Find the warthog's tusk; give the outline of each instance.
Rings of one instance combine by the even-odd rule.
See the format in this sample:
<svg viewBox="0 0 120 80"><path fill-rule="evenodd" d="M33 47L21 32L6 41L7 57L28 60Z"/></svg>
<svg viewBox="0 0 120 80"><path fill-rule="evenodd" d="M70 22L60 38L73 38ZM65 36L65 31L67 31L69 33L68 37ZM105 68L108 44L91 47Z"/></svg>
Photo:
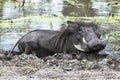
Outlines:
<svg viewBox="0 0 120 80"><path fill-rule="evenodd" d="M83 38L83 42L86 44L88 44L84 37Z"/></svg>
<svg viewBox="0 0 120 80"><path fill-rule="evenodd" d="M80 46L82 45L78 45L74 44L74 47L79 50L82 51L86 51Z"/></svg>

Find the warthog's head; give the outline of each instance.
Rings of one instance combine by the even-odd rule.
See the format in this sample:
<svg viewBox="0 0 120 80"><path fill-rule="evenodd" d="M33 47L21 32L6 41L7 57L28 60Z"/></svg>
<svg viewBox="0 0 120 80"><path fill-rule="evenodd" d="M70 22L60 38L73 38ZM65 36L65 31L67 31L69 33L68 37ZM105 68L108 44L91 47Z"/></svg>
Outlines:
<svg viewBox="0 0 120 80"><path fill-rule="evenodd" d="M72 41L75 48L81 51L86 52L90 52L99 51L105 48L106 44L106 40L102 40L100 39L100 35L97 28L99 27L95 24L91 23L77 22L73 22L69 21L67 22L68 26L68 30L69 29L72 31L70 32L74 34L73 35Z"/></svg>

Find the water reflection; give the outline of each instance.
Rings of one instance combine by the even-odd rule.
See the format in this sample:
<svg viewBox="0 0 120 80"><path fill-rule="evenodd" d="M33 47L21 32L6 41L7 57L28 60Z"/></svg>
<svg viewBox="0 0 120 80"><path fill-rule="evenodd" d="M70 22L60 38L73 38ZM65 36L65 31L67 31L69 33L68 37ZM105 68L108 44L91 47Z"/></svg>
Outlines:
<svg viewBox="0 0 120 80"><path fill-rule="evenodd" d="M4 18L2 19L10 18L14 18L30 15L38 15L47 14L62 15L63 5L63 0L26 0L26 5L25 3L24 7L21 7L21 4L19 4L23 2L17 2L10 0L9 0L3 3L2 4L1 8L2 8L0 11L0 13L2 13L0 17Z"/></svg>
<svg viewBox="0 0 120 80"><path fill-rule="evenodd" d="M77 0L79 1L75 0L77 1L76 4L71 4L70 2L64 1L64 5L68 5L66 6L64 6L63 13L63 15L68 16L73 16L78 17L82 16L89 17L90 16L91 17L96 15L91 6L91 4L92 4L90 0Z"/></svg>
<svg viewBox="0 0 120 80"><path fill-rule="evenodd" d="M63 5L63 0L52 0L48 3L45 3L45 12L56 15L62 15Z"/></svg>
<svg viewBox="0 0 120 80"><path fill-rule="evenodd" d="M92 4L92 9L93 7L95 14L96 12L96 15L102 16L106 16L110 14L110 13L114 14L114 13L118 15L120 14L120 13L117 12L120 10L120 7L116 6L112 6L111 4L113 3L111 2L108 0L104 1L106 0L102 1L104 0L96 0L98 1L94 0L91 0ZM117 0L114 2L114 1L112 2L115 3ZM119 2L119 1L118 0L118 2ZM114 4L114 5L115 5L116 4Z"/></svg>
<svg viewBox="0 0 120 80"><path fill-rule="evenodd" d="M73 5L69 0L65 1L67 0L25 0L26 2L23 8L22 6L21 8L22 2L17 2L10 0L5 1L7 2L1 3L0 15L1 13L0 17L4 18L2 19L9 18L15 18L23 16L34 15L50 14L55 15L73 16L79 17L80 16L89 16L87 17L91 16L89 17L96 16L106 16L110 14L111 13L115 14L120 15L120 6L111 6L112 3L108 0L103 0L105 1L101 0L75 0L75 2ZM120 2L118 0L115 0L115 2L113 1L112 1L115 5L115 3L116 1ZM73 0L72 2L74 2Z"/></svg>
<svg viewBox="0 0 120 80"><path fill-rule="evenodd" d="M21 36L22 36L26 33L21 32L23 33L7 33L1 34L0 41L0 49L9 50L14 46L12 45L16 45L15 44L18 40L19 38L20 40Z"/></svg>
<svg viewBox="0 0 120 80"><path fill-rule="evenodd" d="M110 10L111 10L111 7L107 7L109 6L107 4L109 3L103 2L98 2L93 0L92 7L92 9L93 7L95 11L94 12L99 15L104 15L102 16L108 15Z"/></svg>

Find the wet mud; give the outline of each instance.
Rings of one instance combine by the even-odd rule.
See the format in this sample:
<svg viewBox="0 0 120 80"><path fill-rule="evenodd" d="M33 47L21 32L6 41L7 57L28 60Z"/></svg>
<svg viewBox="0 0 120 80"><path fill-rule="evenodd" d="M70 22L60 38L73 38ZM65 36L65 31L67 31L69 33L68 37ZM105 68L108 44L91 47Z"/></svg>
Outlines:
<svg viewBox="0 0 120 80"><path fill-rule="evenodd" d="M43 58L38 58L33 54L26 55L26 54L19 55L15 55L12 59L8 60L4 59L6 55L2 55L8 52L1 50L0 53L0 80L97 80L106 80L110 79L115 80L113 79L119 80L120 78L120 57L117 57L115 58L111 56L107 55L99 55L95 53L85 54L87 53L66 54L64 53L57 53L52 56L48 56Z"/></svg>

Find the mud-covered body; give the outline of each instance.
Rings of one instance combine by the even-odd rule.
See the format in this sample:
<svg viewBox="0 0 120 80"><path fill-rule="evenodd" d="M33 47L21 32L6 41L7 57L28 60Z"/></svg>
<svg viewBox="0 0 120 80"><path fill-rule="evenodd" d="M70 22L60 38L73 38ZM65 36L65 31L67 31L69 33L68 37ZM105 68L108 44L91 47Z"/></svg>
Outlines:
<svg viewBox="0 0 120 80"><path fill-rule="evenodd" d="M106 44L104 40L100 40L100 35L99 35L95 24L91 23L83 23L67 21L68 25L66 29L60 31L44 30L35 30L30 32L25 35L17 42L15 46L18 45L18 46L20 53L27 53L25 54L35 53L37 57L42 57L50 55L53 55L55 53L68 52L68 53L80 51L87 52L99 51L103 49L104 49ZM13 50L15 48L14 46Z"/></svg>
<svg viewBox="0 0 120 80"><path fill-rule="evenodd" d="M35 30L33 31L32 31L27 34L19 41L18 46L19 49L22 54L24 52L28 54L33 53L37 53L35 54L39 57L48 56L46 55L51 55L57 52L57 53L64 52L73 52L77 51L76 48L75 49L71 43L72 43L72 39L71 41L70 38L71 37L73 36L68 36L67 37L67 41L69 37L69 40L68 42L65 42L66 39L62 40L64 39L59 39L59 40L57 39L61 37L61 35L59 34L63 33L59 31L43 30ZM58 40L59 42L59 43L57 42Z"/></svg>

